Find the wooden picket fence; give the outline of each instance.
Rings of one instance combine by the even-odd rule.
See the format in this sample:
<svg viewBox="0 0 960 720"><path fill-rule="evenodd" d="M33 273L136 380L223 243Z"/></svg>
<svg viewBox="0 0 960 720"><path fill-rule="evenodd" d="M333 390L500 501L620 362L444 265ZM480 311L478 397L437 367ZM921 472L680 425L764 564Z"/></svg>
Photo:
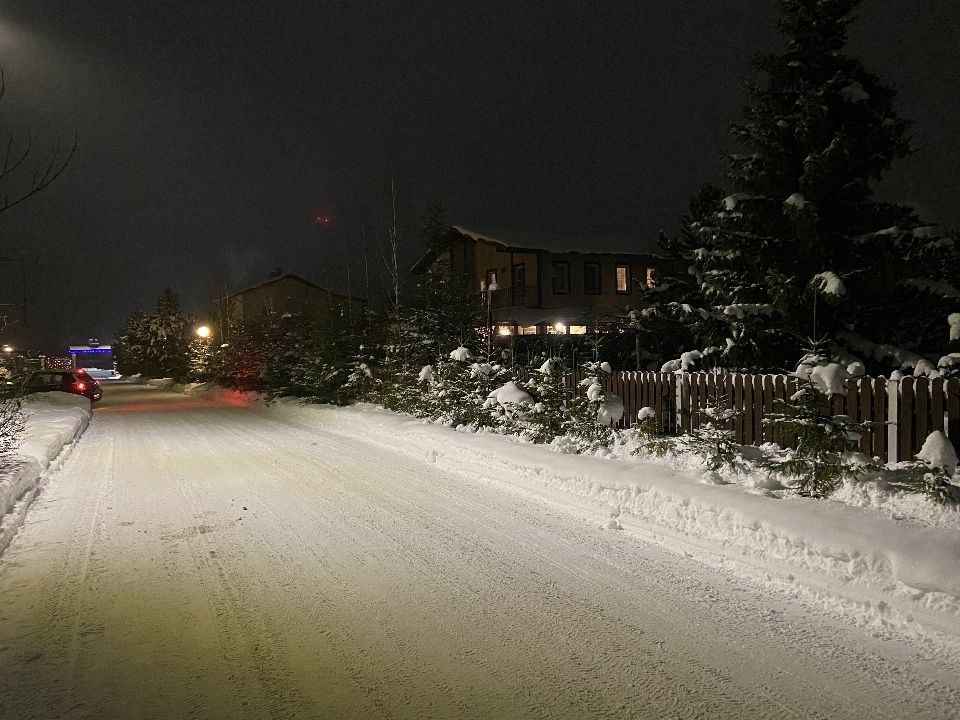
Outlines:
<svg viewBox="0 0 960 720"><path fill-rule="evenodd" d="M772 412L775 399L788 400L797 390L796 378L780 375L635 372L620 372L601 379L605 389L623 399L625 412L619 426L626 429L633 425L641 408L650 406L655 411L659 429L666 434L678 434L696 429L703 420L700 411L711 398L722 398L727 406L741 412L729 425L741 445L758 445L772 441L784 447L795 447L796 438L763 424L762 418ZM900 381L867 377L848 380L846 395L833 397L833 412L874 424L874 431L863 435L859 443L860 451L888 462L913 459L930 432L943 430L956 447L960 449L960 379L906 378ZM590 374L575 372L568 375L567 382L573 393L580 394L586 390L579 382Z"/></svg>

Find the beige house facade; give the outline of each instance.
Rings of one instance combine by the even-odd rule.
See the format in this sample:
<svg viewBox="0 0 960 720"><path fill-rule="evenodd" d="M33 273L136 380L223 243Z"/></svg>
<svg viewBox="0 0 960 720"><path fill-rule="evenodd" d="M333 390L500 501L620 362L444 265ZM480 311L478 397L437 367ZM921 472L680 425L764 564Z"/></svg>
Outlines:
<svg viewBox="0 0 960 720"><path fill-rule="evenodd" d="M638 252L640 244L635 238L566 236L546 234L490 233L455 225L448 233L439 253L428 253L412 268L415 274L443 271L464 279L480 310L487 310L493 330L501 335L581 334L598 330L626 316L630 311L644 307L644 292L655 283L657 266L652 247L646 252Z"/></svg>

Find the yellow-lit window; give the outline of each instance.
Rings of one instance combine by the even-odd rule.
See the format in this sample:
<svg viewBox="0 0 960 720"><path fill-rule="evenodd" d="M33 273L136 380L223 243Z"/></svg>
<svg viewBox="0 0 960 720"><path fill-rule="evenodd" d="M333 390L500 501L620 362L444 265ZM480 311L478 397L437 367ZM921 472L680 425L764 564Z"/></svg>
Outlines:
<svg viewBox="0 0 960 720"><path fill-rule="evenodd" d="M586 326L580 325L569 325L569 334L575 334L577 335L582 334L586 334L587 330Z"/></svg>
<svg viewBox="0 0 960 720"><path fill-rule="evenodd" d="M646 284L648 288L652 288L656 287L656 267L648 267L646 273Z"/></svg>
<svg viewBox="0 0 960 720"><path fill-rule="evenodd" d="M616 292L620 294L630 293L630 265L616 265Z"/></svg>

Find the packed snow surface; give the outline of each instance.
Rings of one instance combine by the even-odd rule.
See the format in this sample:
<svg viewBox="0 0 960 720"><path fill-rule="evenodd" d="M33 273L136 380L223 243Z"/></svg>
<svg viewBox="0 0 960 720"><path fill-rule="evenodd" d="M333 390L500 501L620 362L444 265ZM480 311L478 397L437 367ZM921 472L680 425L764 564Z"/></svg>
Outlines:
<svg viewBox="0 0 960 720"><path fill-rule="evenodd" d="M890 500L896 509L782 497L737 485L710 485L685 466L619 458L565 455L503 436L455 429L366 407L336 408L283 401L270 409L222 391L195 398L144 385L109 388L86 433L49 481L0 563L0 717L406 718L797 717L946 718L960 706L959 594L960 530L947 515L931 525Z"/></svg>
<svg viewBox="0 0 960 720"><path fill-rule="evenodd" d="M0 459L0 553L5 549L22 522L30 505L45 479L44 473L55 459L86 429L89 421L91 403L86 397L60 392L35 394L25 399L26 428L19 448L16 453Z"/></svg>

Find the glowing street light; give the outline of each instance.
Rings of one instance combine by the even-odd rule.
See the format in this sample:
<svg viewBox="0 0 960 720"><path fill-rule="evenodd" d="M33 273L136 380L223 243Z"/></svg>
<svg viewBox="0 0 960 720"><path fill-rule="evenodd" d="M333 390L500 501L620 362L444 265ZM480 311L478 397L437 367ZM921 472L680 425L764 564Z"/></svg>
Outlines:
<svg viewBox="0 0 960 720"><path fill-rule="evenodd" d="M13 349L10 345L4 345L2 349L4 353L10 353L14 350Z"/></svg>
<svg viewBox="0 0 960 720"><path fill-rule="evenodd" d="M196 334L201 338L206 338L210 336L210 328L204 325L196 328Z"/></svg>

